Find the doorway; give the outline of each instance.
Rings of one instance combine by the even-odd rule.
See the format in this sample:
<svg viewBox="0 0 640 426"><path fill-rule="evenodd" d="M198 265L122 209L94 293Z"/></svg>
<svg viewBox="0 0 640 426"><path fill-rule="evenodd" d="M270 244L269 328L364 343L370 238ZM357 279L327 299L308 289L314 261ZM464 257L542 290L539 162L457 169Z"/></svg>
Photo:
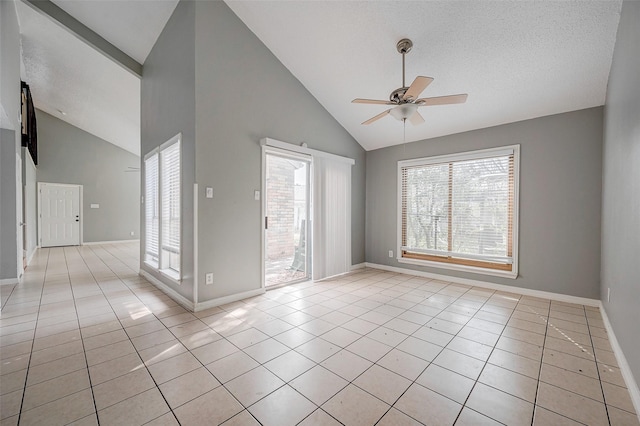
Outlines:
<svg viewBox="0 0 640 426"><path fill-rule="evenodd" d="M82 185L57 184L53 183L39 183L39 201L38 205L39 221L39 231L40 247L51 247L80 245L82 228L81 215Z"/></svg>
<svg viewBox="0 0 640 426"><path fill-rule="evenodd" d="M311 270L310 181L311 157L265 147L263 175L264 183L264 282L266 287L282 285L309 280Z"/></svg>
<svg viewBox="0 0 640 426"><path fill-rule="evenodd" d="M23 206L22 199L23 195L22 174L22 160L20 155L16 153L16 215L18 224L17 241L17 276L20 280L24 271L26 260L24 254L23 233L24 229L23 210Z"/></svg>

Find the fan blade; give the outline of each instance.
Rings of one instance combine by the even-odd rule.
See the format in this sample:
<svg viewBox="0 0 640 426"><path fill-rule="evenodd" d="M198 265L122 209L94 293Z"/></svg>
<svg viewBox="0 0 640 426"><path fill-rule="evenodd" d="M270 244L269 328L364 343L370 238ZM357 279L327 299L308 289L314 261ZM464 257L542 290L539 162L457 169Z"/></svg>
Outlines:
<svg viewBox="0 0 640 426"><path fill-rule="evenodd" d="M433 80L434 79L430 77L418 76L413 82L403 96L403 100L412 99L416 99Z"/></svg>
<svg viewBox="0 0 640 426"><path fill-rule="evenodd" d="M351 103L371 104L384 105L396 105L395 103L388 101L383 100L379 100L363 99L358 98L351 101L353 102Z"/></svg>
<svg viewBox="0 0 640 426"><path fill-rule="evenodd" d="M458 94L456 95L452 95L436 97L417 99L414 103L418 104L421 106L444 105L451 104L458 104L466 102L468 95L466 94Z"/></svg>
<svg viewBox="0 0 640 426"><path fill-rule="evenodd" d="M388 114L391 110L389 109L361 123L363 125L367 125L372 123L378 120Z"/></svg>
<svg viewBox="0 0 640 426"><path fill-rule="evenodd" d="M425 121L422 115L417 111L415 111L415 112L409 119L412 125L419 125L424 123Z"/></svg>

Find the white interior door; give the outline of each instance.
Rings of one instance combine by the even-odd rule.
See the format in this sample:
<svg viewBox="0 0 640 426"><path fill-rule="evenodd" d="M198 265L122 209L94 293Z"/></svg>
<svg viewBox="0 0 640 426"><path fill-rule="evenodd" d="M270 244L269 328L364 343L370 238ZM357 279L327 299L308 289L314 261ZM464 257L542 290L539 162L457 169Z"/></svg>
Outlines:
<svg viewBox="0 0 640 426"><path fill-rule="evenodd" d="M40 243L41 247L48 247L80 245L80 230L81 228L80 207L81 185L75 185L53 184L47 183L40 183L40 200L39 204L40 228Z"/></svg>

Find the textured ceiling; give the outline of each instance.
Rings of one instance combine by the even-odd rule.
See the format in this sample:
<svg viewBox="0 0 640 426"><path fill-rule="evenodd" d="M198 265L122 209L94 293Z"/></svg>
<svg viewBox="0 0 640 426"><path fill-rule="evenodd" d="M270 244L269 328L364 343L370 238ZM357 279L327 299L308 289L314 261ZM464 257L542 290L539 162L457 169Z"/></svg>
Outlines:
<svg viewBox="0 0 640 426"><path fill-rule="evenodd" d="M17 7L20 24L23 60L28 84L31 88L35 106L40 109L73 125L135 154L140 156L140 79L106 57L48 18L18 0Z"/></svg>
<svg viewBox="0 0 640 426"><path fill-rule="evenodd" d="M360 123L389 107L349 103L355 97L387 99L391 91L401 86L401 57L396 50L396 42L405 36L413 40L415 48L406 56L408 85L418 74L436 79L422 94L429 97L461 93L469 93L467 104L420 108L427 122L415 127L407 123L406 141L419 140L579 109L603 105L622 1L383 1L227 1L227 4L319 101L356 139L366 150L403 143L402 123L388 116L368 126Z"/></svg>
<svg viewBox="0 0 640 426"><path fill-rule="evenodd" d="M388 116L368 126L361 126L361 122L385 110L385 106L351 104L355 97L384 99L401 84L401 58L394 47L398 40L406 36L413 40L414 48L407 56L407 82L419 74L435 78L422 96L469 93L467 104L420 108L427 122L419 126L407 124L406 141L414 141L599 105L603 105L621 6L620 0L592 1L301 1L227 1L228 5L339 122L368 150L403 143L402 123ZM25 68L38 107L70 123L134 153L139 153L140 84L137 78L22 2L17 1L21 27ZM178 0L52 0L60 7L139 62L144 61L176 5Z"/></svg>
<svg viewBox="0 0 640 426"><path fill-rule="evenodd" d="M51 0L55 4L141 64L143 64L177 4L178 0L86 0Z"/></svg>

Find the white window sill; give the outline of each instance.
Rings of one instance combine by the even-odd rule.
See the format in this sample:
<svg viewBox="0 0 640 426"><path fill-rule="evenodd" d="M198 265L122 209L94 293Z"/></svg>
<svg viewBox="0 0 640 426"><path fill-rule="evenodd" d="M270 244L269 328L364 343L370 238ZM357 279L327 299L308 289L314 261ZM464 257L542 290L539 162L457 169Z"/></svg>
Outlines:
<svg viewBox="0 0 640 426"><path fill-rule="evenodd" d="M165 278L177 285L181 285L181 278L180 274L170 269L161 269L163 270L158 269L158 264L154 262L144 261L145 265L150 268L157 272Z"/></svg>
<svg viewBox="0 0 640 426"><path fill-rule="evenodd" d="M460 265L440 262L403 258L401 257L396 259L400 263L444 269L467 272L484 275L493 276L511 279L516 279L518 275L517 267L514 263L514 271L502 271L465 265Z"/></svg>
<svg viewBox="0 0 640 426"><path fill-rule="evenodd" d="M158 271L164 276L168 278L176 284L181 286L181 279L180 274L170 269L164 269Z"/></svg>

